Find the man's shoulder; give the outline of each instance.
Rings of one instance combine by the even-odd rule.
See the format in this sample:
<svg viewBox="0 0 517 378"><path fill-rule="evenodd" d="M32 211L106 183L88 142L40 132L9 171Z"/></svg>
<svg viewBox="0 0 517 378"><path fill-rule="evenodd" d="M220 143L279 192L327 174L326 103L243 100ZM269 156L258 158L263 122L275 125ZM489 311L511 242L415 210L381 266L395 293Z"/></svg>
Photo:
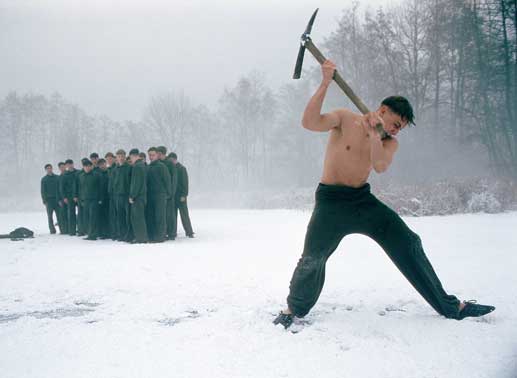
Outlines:
<svg viewBox="0 0 517 378"><path fill-rule="evenodd" d="M334 109L334 113L339 116L341 125L343 127L354 125L356 122L360 121L363 116L359 113L357 113L347 108L339 108L335 110Z"/></svg>

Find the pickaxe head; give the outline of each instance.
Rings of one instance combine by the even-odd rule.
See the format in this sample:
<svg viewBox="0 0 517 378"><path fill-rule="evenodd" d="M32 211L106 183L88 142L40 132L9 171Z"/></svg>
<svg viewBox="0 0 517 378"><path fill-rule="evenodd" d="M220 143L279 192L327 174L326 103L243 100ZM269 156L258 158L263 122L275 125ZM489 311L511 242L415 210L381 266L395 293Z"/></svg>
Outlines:
<svg viewBox="0 0 517 378"><path fill-rule="evenodd" d="M299 51L293 76L293 79L300 79L301 73L303 63L305 48L305 43L310 39L310 35L315 18L319 9L318 7L314 12L310 19L304 32L301 37L300 46Z"/></svg>

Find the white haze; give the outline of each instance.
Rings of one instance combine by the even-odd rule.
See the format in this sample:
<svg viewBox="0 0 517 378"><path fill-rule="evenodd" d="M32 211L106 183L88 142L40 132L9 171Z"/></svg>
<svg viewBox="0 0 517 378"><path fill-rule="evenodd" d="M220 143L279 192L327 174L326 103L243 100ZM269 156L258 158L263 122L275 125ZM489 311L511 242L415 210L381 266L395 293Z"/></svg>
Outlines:
<svg viewBox="0 0 517 378"><path fill-rule="evenodd" d="M221 94L225 86L231 86L243 75L253 70L264 72L271 87L275 89L291 79L298 47L298 39L314 9L321 7L313 31L314 38L322 41L333 29L343 9L351 5L352 1L249 1L133 1L5 1L0 1L0 50L4 53L0 70L0 98L10 91L41 93L47 95L57 91L69 100L77 103L89 113L106 115L116 120L137 119L141 117L142 110L151 96L165 91L182 89L198 102L213 105ZM394 2L370 0L360 3L375 6Z"/></svg>

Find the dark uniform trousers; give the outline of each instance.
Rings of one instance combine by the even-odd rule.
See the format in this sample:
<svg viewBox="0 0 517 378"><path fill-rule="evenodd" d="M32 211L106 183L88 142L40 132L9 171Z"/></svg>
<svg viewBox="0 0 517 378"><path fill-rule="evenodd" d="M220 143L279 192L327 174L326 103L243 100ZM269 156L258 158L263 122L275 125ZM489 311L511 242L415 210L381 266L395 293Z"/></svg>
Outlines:
<svg viewBox="0 0 517 378"><path fill-rule="evenodd" d="M79 235L83 235L87 234L87 230L88 224L89 223L85 222L84 211L83 206L81 201L79 201L77 205L77 227L78 233Z"/></svg>
<svg viewBox="0 0 517 378"><path fill-rule="evenodd" d="M366 184L359 188L355 188L344 186L320 184L316 192L316 204L307 229L303 253L293 274L290 284L290 292L287 300L290 310L299 317L306 315L315 304L323 288L325 277L325 267L327 260L337 248L343 237L355 233L366 235L376 241L383 249L401 272L422 296L439 314L452 318L459 314L459 300L454 296L446 293L424 252L420 237L410 229L396 213L370 193L370 185Z"/></svg>
<svg viewBox="0 0 517 378"><path fill-rule="evenodd" d="M128 195L114 195L115 209L115 216L116 226L115 226L117 238L119 240L128 240L130 236L129 233L130 233L129 204L129 199Z"/></svg>
<svg viewBox="0 0 517 378"><path fill-rule="evenodd" d="M116 203L116 199L115 195L110 195L109 202L109 227L110 237L114 240L118 238L119 237L117 228Z"/></svg>
<svg viewBox="0 0 517 378"><path fill-rule="evenodd" d="M148 228L149 237L152 241L156 241L160 242L165 240L166 232L166 209L167 201L165 193L153 193L148 196L148 209L147 207L149 221Z"/></svg>
<svg viewBox="0 0 517 378"><path fill-rule="evenodd" d="M109 215L110 207L110 199L105 199L102 204L100 204L98 212L98 235L102 238L107 238L111 236L110 229L110 219Z"/></svg>
<svg viewBox="0 0 517 378"><path fill-rule="evenodd" d="M132 204L130 204L130 217L131 221L132 235L135 241L139 243L148 242L148 236L146 220L145 213L146 204L144 198L136 198Z"/></svg>
<svg viewBox="0 0 517 378"><path fill-rule="evenodd" d="M76 233L77 222L76 213L77 204L78 203L74 202L73 198L67 198L68 204L66 205L67 209L67 219L68 233L71 235L75 235Z"/></svg>
<svg viewBox="0 0 517 378"><path fill-rule="evenodd" d="M46 208L49 229L51 233L55 233L56 231L54 224L53 215L54 212L56 214L56 218L59 219L58 212L59 214L59 209L58 202L56 198L48 198L45 204Z"/></svg>
<svg viewBox="0 0 517 378"><path fill-rule="evenodd" d="M82 220L85 233L91 238L96 238L98 235L98 222L99 210L100 206L98 200L83 200L81 204L82 212Z"/></svg>
<svg viewBox="0 0 517 378"><path fill-rule="evenodd" d="M171 199L167 199L166 210L166 226L167 230L166 232L168 237L170 238L174 238L176 237L177 229L177 215L175 206L175 202L174 198L169 198Z"/></svg>
<svg viewBox="0 0 517 378"><path fill-rule="evenodd" d="M177 218L178 210L180 214L182 225L185 231L186 235L193 235L193 231L190 219L189 214L187 203L187 199L185 196L185 201L181 202L179 197L175 199L175 207L174 216L176 220L174 223L173 235L175 236L177 235Z"/></svg>
<svg viewBox="0 0 517 378"><path fill-rule="evenodd" d="M68 233L67 220L67 213L68 209L66 204L65 203L61 201L61 205L58 204L57 214L58 224L60 229L60 233L62 234L66 234Z"/></svg>

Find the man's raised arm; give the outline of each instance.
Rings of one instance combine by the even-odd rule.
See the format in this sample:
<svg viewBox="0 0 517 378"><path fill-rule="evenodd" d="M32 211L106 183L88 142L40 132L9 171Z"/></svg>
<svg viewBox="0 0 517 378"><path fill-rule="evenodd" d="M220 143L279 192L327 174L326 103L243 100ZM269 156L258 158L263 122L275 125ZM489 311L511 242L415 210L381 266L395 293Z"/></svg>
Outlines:
<svg viewBox="0 0 517 378"><path fill-rule="evenodd" d="M316 92L311 98L304 111L302 122L302 126L307 129L313 131L325 132L340 126L340 118L338 112L335 111L330 113L321 114L322 105L328 88L333 79L333 77L336 67L334 63L327 59L322 65L322 71L323 77L321 85Z"/></svg>

